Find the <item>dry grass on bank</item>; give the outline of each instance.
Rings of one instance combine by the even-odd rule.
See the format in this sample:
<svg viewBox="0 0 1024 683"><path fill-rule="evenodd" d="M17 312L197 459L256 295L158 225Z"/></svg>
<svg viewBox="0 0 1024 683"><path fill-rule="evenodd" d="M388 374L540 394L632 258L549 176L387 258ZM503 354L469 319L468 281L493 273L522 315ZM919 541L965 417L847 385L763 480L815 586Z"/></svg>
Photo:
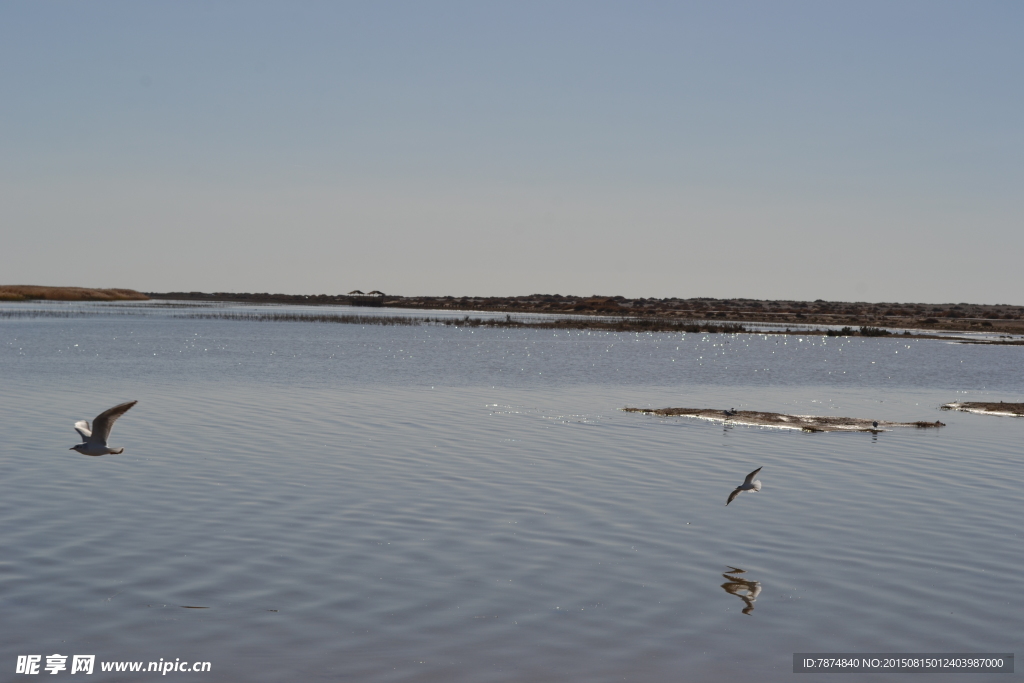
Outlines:
<svg viewBox="0 0 1024 683"><path fill-rule="evenodd" d="M110 301L133 300L149 300L147 296L137 291L129 289L100 289L73 287L58 287L23 285L0 285L0 301L48 300L65 301Z"/></svg>

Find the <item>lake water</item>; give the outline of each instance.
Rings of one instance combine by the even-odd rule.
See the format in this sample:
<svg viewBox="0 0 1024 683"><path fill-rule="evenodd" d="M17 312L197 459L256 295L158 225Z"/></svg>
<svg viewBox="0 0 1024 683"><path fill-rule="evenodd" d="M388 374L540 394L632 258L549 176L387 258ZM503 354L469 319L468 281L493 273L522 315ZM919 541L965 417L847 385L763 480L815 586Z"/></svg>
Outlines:
<svg viewBox="0 0 1024 683"><path fill-rule="evenodd" d="M159 674L103 674L99 661L210 661L211 673L167 673L189 681L789 681L793 652L1020 652L1024 635L1021 517L1024 420L939 411L939 404L957 400L1024 400L1024 348L888 338L834 338L741 334L644 334L200 320L181 317L193 308L76 306L87 318L0 318L0 624L0 666L13 678L18 655L96 654L95 680L151 680ZM943 420L944 429L812 434L625 413L621 407L715 407L898 420ZM72 423L132 398L140 402L117 423L110 442L125 454L91 458L67 449L78 442ZM724 506L729 493L756 466L764 488ZM915 675L872 674L870 681L904 680ZM1003 680L1010 675L978 674L956 680Z"/></svg>

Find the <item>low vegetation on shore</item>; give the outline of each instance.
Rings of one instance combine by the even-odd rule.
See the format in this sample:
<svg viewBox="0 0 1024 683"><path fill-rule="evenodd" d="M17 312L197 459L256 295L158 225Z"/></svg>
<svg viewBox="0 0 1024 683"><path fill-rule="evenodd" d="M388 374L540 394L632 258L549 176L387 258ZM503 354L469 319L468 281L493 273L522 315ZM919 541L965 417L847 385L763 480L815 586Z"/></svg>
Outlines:
<svg viewBox="0 0 1024 683"><path fill-rule="evenodd" d="M903 335L928 337L931 332L971 331L1005 335L1024 334L1024 305L920 304L732 299L694 298L630 299L620 296L594 296L586 297L539 294L510 297L443 297L386 295L379 292L307 295L259 293L193 292L142 293L128 289L93 289L70 287L0 286L0 300L13 301L39 300L108 301L157 299L165 301L300 305L337 305L395 309L471 311L506 314L505 318L474 317L462 319L460 324L473 326L595 329L664 332L744 332L766 324L782 333L837 336L885 336L904 329ZM403 324L453 324L449 318L404 316L384 319L380 316L341 315L273 314L256 314L262 320L321 322L349 322L380 325ZM1022 344L1017 339L986 339L971 343ZM512 315L546 314L547 320L512 319Z"/></svg>
<svg viewBox="0 0 1024 683"><path fill-rule="evenodd" d="M103 289L72 287L60 287L21 285L0 285L0 301L18 301L41 300L68 301L113 301L136 300L149 300L148 296L137 291L129 289Z"/></svg>
<svg viewBox="0 0 1024 683"><path fill-rule="evenodd" d="M1024 306L1004 304L986 305L964 303L932 304L769 300L696 298L644 298L630 299L620 296L571 296L540 294L509 297L451 297L341 294L295 295L260 293L235 293L169 292L147 294L152 298L190 301L365 306L401 309L478 311L511 314L559 314L577 319L584 316L599 316L641 320L682 321L704 320L717 325L763 323L811 327L822 325L847 327L850 331L842 336L881 336L890 328L936 331L978 331L1024 335Z"/></svg>
<svg viewBox="0 0 1024 683"><path fill-rule="evenodd" d="M375 325L422 325L427 324L459 327L492 328L569 329L650 332L715 332L735 333L746 332L744 325L693 320L679 321L639 318L556 318L521 320L510 318L451 317L381 316L332 314L284 313L254 313L213 312L189 314L183 317L199 319L230 320L261 322L306 322Z"/></svg>

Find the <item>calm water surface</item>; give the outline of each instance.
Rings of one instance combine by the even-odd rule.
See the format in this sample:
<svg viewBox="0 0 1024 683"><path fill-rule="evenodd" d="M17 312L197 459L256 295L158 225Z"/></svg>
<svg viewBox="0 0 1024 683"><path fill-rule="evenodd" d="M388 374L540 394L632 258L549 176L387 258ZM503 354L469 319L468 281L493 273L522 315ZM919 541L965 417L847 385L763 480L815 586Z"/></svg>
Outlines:
<svg viewBox="0 0 1024 683"><path fill-rule="evenodd" d="M193 320L170 309L145 315L0 319L0 609L0 667L13 675L18 654L95 654L98 661L210 660L211 674L167 674L192 681L640 681L791 680L792 652L1021 652L1024 635L1021 521L1024 420L937 411L952 400L1024 400L1024 349L909 340L758 335L631 334ZM878 434L809 434L623 413L626 406L716 407L948 423L942 430L900 430ZM131 398L140 403L116 424L111 441L124 455L89 458L67 449L77 442L72 423ZM759 465L763 489L725 506L726 495ZM129 680L130 675L97 673L93 680ZM957 680L1003 680L1003 675L956 676ZM913 678L875 674L870 681Z"/></svg>

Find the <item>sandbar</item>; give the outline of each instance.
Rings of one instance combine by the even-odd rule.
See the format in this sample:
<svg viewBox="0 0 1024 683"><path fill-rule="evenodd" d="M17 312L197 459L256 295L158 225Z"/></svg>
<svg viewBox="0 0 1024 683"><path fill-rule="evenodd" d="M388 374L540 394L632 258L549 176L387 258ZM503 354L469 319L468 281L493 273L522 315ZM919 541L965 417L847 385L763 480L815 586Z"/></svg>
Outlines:
<svg viewBox="0 0 1024 683"><path fill-rule="evenodd" d="M1002 416L1024 417L1024 403L986 402L955 402L941 405L942 410L955 410L974 413Z"/></svg>
<svg viewBox="0 0 1024 683"><path fill-rule="evenodd" d="M627 412L638 412L663 416L674 416L689 417L733 424L800 430L808 432L829 432L838 431L875 433L899 427L934 428L946 426L938 421L899 422L845 417L801 415L794 415L756 411L737 411L728 415L724 409L672 408L651 409L626 407L622 409Z"/></svg>

